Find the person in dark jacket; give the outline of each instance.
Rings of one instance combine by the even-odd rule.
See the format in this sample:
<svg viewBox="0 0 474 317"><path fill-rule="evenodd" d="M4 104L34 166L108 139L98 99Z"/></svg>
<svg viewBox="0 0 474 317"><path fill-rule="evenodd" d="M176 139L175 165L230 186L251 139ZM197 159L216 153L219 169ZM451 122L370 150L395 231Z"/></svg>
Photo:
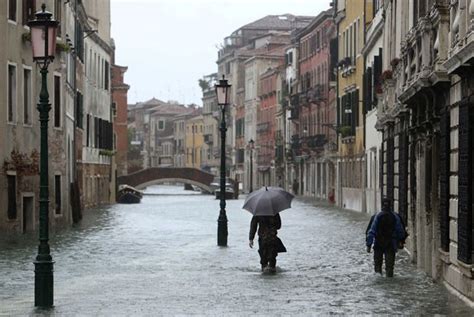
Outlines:
<svg viewBox="0 0 474 317"><path fill-rule="evenodd" d="M293 193L296 195L294 196L298 195L299 184L296 178L295 178L293 183L292 186Z"/></svg>
<svg viewBox="0 0 474 317"><path fill-rule="evenodd" d="M276 272L276 259L281 242L277 236L277 232L281 227L281 219L279 213L274 216L253 216L250 226L249 239L249 244L250 248L253 248L253 241L258 227L258 237L260 261L262 273L267 267L269 272L274 273ZM281 249L280 252L284 252Z"/></svg>
<svg viewBox="0 0 474 317"><path fill-rule="evenodd" d="M406 233L399 216L392 211L390 207L390 200L386 199L383 199L382 204L382 211L378 213L374 216L366 237L367 252L370 253L372 245L374 249L374 269L376 273L382 273L382 267L384 256L385 258L386 277L393 277L395 257L397 251L399 247L400 242L405 240L406 236Z"/></svg>

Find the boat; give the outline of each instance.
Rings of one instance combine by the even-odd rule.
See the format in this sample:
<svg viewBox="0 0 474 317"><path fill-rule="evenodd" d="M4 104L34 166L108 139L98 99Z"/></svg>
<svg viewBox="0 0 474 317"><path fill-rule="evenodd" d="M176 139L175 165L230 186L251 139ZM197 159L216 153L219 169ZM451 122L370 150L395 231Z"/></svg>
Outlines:
<svg viewBox="0 0 474 317"><path fill-rule="evenodd" d="M143 196L142 192L138 190L131 186L125 185L120 185L119 188L117 196L117 202L123 204L133 204L140 203L141 200Z"/></svg>
<svg viewBox="0 0 474 317"><path fill-rule="evenodd" d="M225 199L238 199L238 190L236 190L237 186L236 182L230 178L226 177L225 190ZM213 181L210 185L212 191L216 198L216 199L220 199L220 177L215 177Z"/></svg>

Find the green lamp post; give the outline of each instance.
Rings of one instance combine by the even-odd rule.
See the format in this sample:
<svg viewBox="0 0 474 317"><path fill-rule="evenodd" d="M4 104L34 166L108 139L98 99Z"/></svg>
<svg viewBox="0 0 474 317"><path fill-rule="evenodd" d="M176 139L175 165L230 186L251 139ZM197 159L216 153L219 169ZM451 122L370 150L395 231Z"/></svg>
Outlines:
<svg viewBox="0 0 474 317"><path fill-rule="evenodd" d="M35 306L42 307L53 307L53 266L54 262L50 253L49 238L49 190L48 179L49 175L48 170L48 128L49 112L51 108L47 86L48 65L53 61L56 48L56 31L59 23L52 19L52 14L46 10L45 4L42 4L42 10L35 14L36 19L28 22L31 32L31 39L33 55L33 60L39 65L42 81L39 102L37 106L39 113L40 127L41 131L40 158L40 197L39 201L40 205L39 224L40 225L38 254L35 261Z"/></svg>
<svg viewBox="0 0 474 317"><path fill-rule="evenodd" d="M217 242L218 246L227 246L228 227L227 226L228 221L226 215L225 187L226 181L226 165L225 140L227 128L225 118L225 111L229 100L230 86L224 75L222 78L215 86L218 104L221 109L221 123L220 127L221 137L221 153L220 176L220 212L218 220L218 225Z"/></svg>

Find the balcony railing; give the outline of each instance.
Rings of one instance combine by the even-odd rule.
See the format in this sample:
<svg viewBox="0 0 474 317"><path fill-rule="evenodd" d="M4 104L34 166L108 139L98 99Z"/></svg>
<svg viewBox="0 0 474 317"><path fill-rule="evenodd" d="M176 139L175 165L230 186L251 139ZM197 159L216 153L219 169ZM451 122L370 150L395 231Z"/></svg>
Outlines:
<svg viewBox="0 0 474 317"><path fill-rule="evenodd" d="M269 129L269 123L267 122L263 122L265 123L261 123L257 124L257 133L263 133L268 131Z"/></svg>
<svg viewBox="0 0 474 317"><path fill-rule="evenodd" d="M316 135L307 137L305 141L306 141L307 146L312 149L323 149L325 144L327 143L327 140L326 135L323 134L320 134Z"/></svg>
<svg viewBox="0 0 474 317"><path fill-rule="evenodd" d="M212 144L213 142L213 135L211 134L204 134L204 142L207 144Z"/></svg>

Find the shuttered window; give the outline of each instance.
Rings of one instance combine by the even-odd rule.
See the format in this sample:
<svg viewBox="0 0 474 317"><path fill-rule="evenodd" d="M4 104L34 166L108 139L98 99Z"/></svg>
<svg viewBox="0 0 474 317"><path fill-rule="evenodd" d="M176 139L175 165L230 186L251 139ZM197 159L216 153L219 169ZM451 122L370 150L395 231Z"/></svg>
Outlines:
<svg viewBox="0 0 474 317"><path fill-rule="evenodd" d="M54 127L60 127L61 125L61 77L57 76L54 76Z"/></svg>
<svg viewBox="0 0 474 317"><path fill-rule="evenodd" d="M472 111L469 110L470 104L466 102L461 102L459 109L459 156L458 193L458 259L465 263L470 264L472 263L472 181L472 161L473 129Z"/></svg>
<svg viewBox="0 0 474 317"><path fill-rule="evenodd" d="M408 123L408 119L405 117L403 117L401 123L401 130L399 134L399 191L398 189L399 197L399 213L403 220L405 224L407 223L408 207L408 159L409 151L408 142L409 142L407 129Z"/></svg>
<svg viewBox="0 0 474 317"><path fill-rule="evenodd" d="M440 160L439 164L440 198L440 228L441 248L445 251L449 251L449 245L450 241L449 236L449 206L450 190L449 186L450 166L450 117L448 108L443 110L440 119Z"/></svg>
<svg viewBox="0 0 474 317"><path fill-rule="evenodd" d="M35 5L36 0L23 0L22 19L23 26L24 25L26 25L28 21L33 20L34 20L35 16L35 10L36 12Z"/></svg>
<svg viewBox="0 0 474 317"><path fill-rule="evenodd" d="M55 213L57 214L61 214L61 176L59 175L55 175L55 189L54 187L55 193Z"/></svg>
<svg viewBox="0 0 474 317"><path fill-rule="evenodd" d="M8 212L7 210L8 215L8 219L12 220L17 218L17 206L16 197L16 176L14 175L7 175L8 197Z"/></svg>

